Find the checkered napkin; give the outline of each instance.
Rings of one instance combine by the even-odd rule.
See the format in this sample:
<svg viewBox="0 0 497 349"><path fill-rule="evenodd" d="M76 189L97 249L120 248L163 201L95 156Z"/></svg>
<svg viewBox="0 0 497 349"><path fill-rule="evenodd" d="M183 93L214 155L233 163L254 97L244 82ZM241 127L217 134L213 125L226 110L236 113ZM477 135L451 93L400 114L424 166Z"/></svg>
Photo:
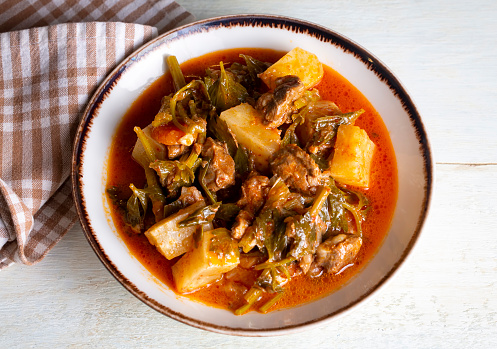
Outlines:
<svg viewBox="0 0 497 349"><path fill-rule="evenodd" d="M70 177L72 146L78 123L86 105L93 92L107 74L127 55L144 43L161 33L192 20L192 15L172 0L25 0L0 0L0 270L15 262L31 265L40 261L78 219L72 199Z"/></svg>

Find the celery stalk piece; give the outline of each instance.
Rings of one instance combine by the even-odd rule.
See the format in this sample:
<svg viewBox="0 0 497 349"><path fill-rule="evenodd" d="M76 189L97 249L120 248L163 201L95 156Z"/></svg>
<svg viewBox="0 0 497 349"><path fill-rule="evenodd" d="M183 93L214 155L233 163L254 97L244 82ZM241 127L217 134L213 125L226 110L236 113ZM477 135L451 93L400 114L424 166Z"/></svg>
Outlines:
<svg viewBox="0 0 497 349"><path fill-rule="evenodd" d="M176 92L182 88L186 85L185 79L180 67L177 59L175 55L171 55L167 57L166 61L170 71L173 79L173 84Z"/></svg>

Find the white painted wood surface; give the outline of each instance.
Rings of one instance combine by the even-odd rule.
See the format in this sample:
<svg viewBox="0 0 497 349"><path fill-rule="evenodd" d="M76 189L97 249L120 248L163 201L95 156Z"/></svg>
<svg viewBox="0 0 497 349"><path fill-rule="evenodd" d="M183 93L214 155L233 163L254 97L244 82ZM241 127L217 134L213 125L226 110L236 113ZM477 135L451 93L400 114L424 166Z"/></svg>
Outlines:
<svg viewBox="0 0 497 349"><path fill-rule="evenodd" d="M242 347L321 348L493 348L497 339L497 1L459 1L317 0L305 2L286 0L263 1L219 0L178 0L199 19L234 13L264 13L285 15L308 20L331 28L359 43L387 64L410 92L424 119L436 160L435 194L429 219L414 252L393 279L364 305L337 320L317 328L284 337L260 338L238 338L202 331L182 324L153 311L126 291L101 264L86 241L79 225L75 226L41 263L31 267L14 266L0 273L0 348L63 348L68 347L135 348L238 348Z"/></svg>

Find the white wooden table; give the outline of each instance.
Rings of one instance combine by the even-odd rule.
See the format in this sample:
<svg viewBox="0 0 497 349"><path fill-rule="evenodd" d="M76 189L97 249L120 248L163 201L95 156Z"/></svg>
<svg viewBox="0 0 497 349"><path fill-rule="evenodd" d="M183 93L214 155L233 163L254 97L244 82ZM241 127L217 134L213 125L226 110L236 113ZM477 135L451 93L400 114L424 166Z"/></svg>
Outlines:
<svg viewBox="0 0 497 349"><path fill-rule="evenodd" d="M238 338L202 331L172 320L147 307L124 289L102 265L87 243L79 225L75 226L41 263L31 267L14 266L0 273L0 348L91 347L112 348L134 347L143 348L237 348L241 347L264 348L336 347L359 348L381 347L408 348L493 348L497 342L497 1L457 1L322 0L306 1L179 0L199 19L237 13L262 13L279 14L308 20L331 28L359 43L388 65L410 92L424 120L431 142L436 162L435 193L430 216L420 240L407 262L390 282L362 306L337 320L315 329L283 337L261 338Z"/></svg>

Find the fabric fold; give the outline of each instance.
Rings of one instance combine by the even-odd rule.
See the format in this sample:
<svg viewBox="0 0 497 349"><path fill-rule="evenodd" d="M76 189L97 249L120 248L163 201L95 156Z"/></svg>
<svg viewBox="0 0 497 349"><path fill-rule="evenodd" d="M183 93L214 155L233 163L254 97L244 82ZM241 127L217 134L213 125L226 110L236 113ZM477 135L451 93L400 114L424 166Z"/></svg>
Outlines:
<svg viewBox="0 0 497 349"><path fill-rule="evenodd" d="M172 0L151 1L147 0L58 1L0 1L0 67L0 270L16 262L30 265L40 261L78 219L72 198L70 176L73 141L79 121L87 103L96 89L103 80L125 57L158 34L193 20L193 16ZM58 24L62 22L78 22Z"/></svg>
<svg viewBox="0 0 497 349"><path fill-rule="evenodd" d="M175 27L192 21L194 17L173 0L48 0L0 0L0 101L0 270L14 263L33 264L41 260L78 219L72 197L70 176L73 140L85 106L100 83L126 56L154 37Z"/></svg>
<svg viewBox="0 0 497 349"><path fill-rule="evenodd" d="M46 1L42 0L2 0L0 4L0 32L19 30L72 22L122 22L152 26L161 34L180 25L193 21L194 17L175 1L167 0L63 0Z"/></svg>

